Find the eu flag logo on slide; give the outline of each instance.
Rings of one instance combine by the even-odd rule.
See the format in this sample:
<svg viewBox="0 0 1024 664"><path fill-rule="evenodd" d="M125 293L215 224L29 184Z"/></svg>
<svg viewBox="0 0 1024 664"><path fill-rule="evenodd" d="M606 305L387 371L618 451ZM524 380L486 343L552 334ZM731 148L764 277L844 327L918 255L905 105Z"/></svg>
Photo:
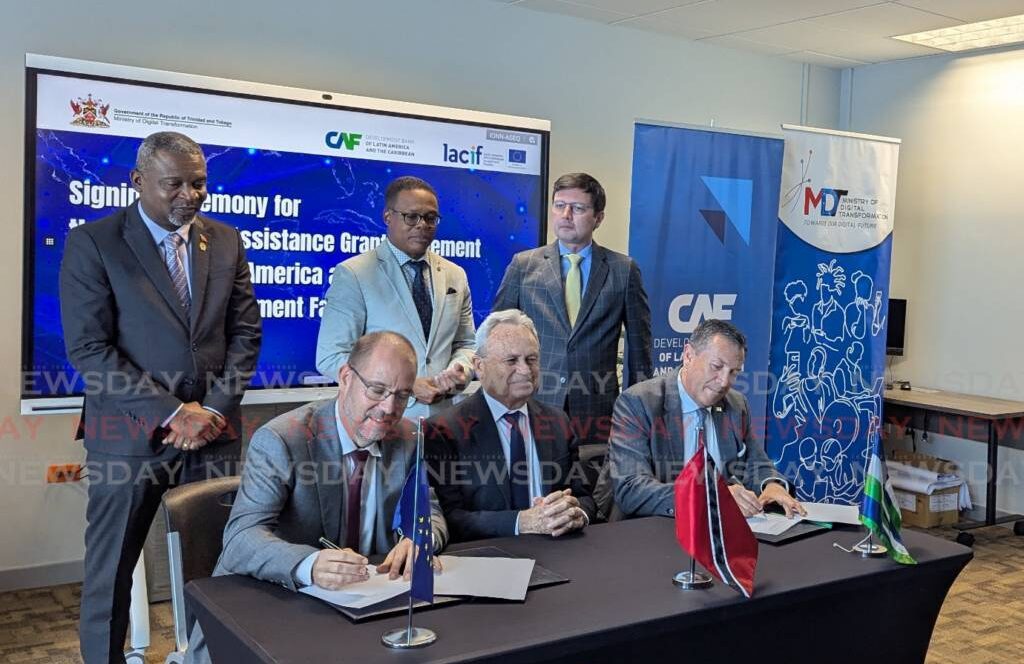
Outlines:
<svg viewBox="0 0 1024 664"><path fill-rule="evenodd" d="M433 569L433 546L430 501L426 467L420 462L410 470L393 518L392 529L398 531L401 537L409 537L419 554L415 556L411 593L413 598L432 603L434 586ZM419 476L417 481L417 468Z"/></svg>
<svg viewBox="0 0 1024 664"><path fill-rule="evenodd" d="M508 154L508 161L511 163L522 164L526 164L527 160L527 154L525 150L515 149L509 149Z"/></svg>

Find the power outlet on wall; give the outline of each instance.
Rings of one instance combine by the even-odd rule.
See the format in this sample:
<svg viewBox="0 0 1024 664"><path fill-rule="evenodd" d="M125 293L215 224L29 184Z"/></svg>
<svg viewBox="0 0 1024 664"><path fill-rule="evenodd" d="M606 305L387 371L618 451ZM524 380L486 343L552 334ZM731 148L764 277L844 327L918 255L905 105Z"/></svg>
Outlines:
<svg viewBox="0 0 1024 664"><path fill-rule="evenodd" d="M46 478L47 483L54 483L75 482L81 479L80 475L82 468L81 464L74 463L72 464L56 464L48 466Z"/></svg>

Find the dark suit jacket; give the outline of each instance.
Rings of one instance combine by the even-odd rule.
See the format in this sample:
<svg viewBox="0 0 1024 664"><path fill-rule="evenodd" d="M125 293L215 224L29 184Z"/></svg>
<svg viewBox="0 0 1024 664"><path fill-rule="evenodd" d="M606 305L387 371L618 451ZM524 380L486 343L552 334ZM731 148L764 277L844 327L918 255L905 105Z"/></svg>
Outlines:
<svg viewBox="0 0 1024 664"><path fill-rule="evenodd" d="M431 474L453 541L461 541L514 535L518 511L512 508L510 475L497 428L482 392L478 391L467 399L429 420L426 432L427 456L431 465ZM531 399L528 404L531 428L541 468L543 494L570 488L591 520L595 519L596 511L578 464L578 444L564 412Z"/></svg>
<svg viewBox="0 0 1024 664"><path fill-rule="evenodd" d="M685 464L683 418L676 372L640 383L623 392L616 403L609 449L609 460L595 493L603 495L610 482L615 505L624 517L674 515L674 481ZM739 481L748 489L760 494L762 483L770 479L783 479L765 453L761 442L754 436L748 402L740 392L731 389L712 416L718 437L718 443L723 469L719 470L728 481Z"/></svg>
<svg viewBox="0 0 1024 664"><path fill-rule="evenodd" d="M557 408L566 408L584 442L603 442L607 440L611 414L619 389L617 370L618 345L621 327L625 324L627 371L624 375L624 384L632 385L651 375L651 338L650 311L639 268L632 258L594 244L588 283L575 326L569 327L557 241L545 246L516 254L507 269L494 301L493 310L519 308L532 319L538 331L541 351L542 380L536 399Z"/></svg>
<svg viewBox="0 0 1024 664"><path fill-rule="evenodd" d="M229 420L223 439L240 439L239 403L257 361L261 337L259 312L240 235L235 228L198 216L193 223L189 242L192 294L191 317L187 319L160 253L135 204L103 219L73 228L66 240L60 274L60 306L66 349L70 362L87 381L81 434L88 449L111 454L145 456L160 451L164 432L159 425L184 402L197 401L218 411Z"/></svg>

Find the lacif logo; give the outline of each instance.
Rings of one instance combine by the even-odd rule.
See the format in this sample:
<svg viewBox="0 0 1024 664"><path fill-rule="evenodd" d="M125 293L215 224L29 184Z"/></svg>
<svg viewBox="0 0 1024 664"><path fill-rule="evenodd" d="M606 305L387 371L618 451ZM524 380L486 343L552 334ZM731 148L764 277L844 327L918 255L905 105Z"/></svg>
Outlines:
<svg viewBox="0 0 1024 664"><path fill-rule="evenodd" d="M449 147L448 143L443 143L443 157L445 162L472 165L479 165L481 162L483 145L471 146L467 149L460 150L454 147Z"/></svg>
<svg viewBox="0 0 1024 664"><path fill-rule="evenodd" d="M825 188L820 189L816 195L811 187L806 187L804 201L804 215L809 215L811 209L820 207L820 212L822 216L835 216L838 210L841 198L848 194L848 190L844 190Z"/></svg>
<svg viewBox="0 0 1024 664"><path fill-rule="evenodd" d="M340 149L343 147L347 150L352 151L360 142L363 134L332 131L327 133L325 137L325 142L327 146L333 149Z"/></svg>

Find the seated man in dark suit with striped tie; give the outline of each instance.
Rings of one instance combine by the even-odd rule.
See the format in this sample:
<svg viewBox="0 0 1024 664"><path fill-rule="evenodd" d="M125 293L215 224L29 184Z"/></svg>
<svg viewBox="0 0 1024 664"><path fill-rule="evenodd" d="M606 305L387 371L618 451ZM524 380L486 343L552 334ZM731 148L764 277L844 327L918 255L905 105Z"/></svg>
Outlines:
<svg viewBox="0 0 1024 664"><path fill-rule="evenodd" d="M557 536L584 528L595 515L594 503L585 487L582 471L578 466L578 443L565 412L533 400L539 381L540 347L533 321L517 309L492 312L482 323L476 334L477 355L473 363L482 387L476 394L430 420L426 442L432 478L454 542L529 533Z"/></svg>

